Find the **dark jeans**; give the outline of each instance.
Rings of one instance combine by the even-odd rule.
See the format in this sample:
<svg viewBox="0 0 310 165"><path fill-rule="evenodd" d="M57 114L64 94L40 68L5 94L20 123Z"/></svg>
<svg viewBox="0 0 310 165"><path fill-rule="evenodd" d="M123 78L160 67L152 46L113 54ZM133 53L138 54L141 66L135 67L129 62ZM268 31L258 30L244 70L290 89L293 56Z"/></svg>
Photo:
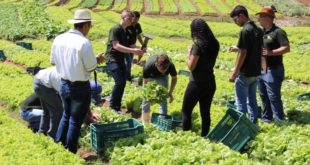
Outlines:
<svg viewBox="0 0 310 165"><path fill-rule="evenodd" d="M126 69L126 79L129 81L131 81L131 70L133 58L133 54L131 53L129 53L125 55Z"/></svg>
<svg viewBox="0 0 310 165"><path fill-rule="evenodd" d="M52 88L45 87L40 81L40 80L35 79L33 84L35 93L40 99L41 104L43 109L43 114L41 117L39 132L43 133L55 139L56 134L63 111L61 99L60 98L56 91Z"/></svg>
<svg viewBox="0 0 310 165"><path fill-rule="evenodd" d="M216 88L216 84L214 79L208 82L202 83L197 83L193 81L189 82L189 83L185 92L184 99L183 97L182 114L183 130L186 131L191 129L192 125L191 117L193 109L195 109L194 108L198 101L200 106L200 111L202 122L202 127L201 136L205 136L208 134L210 127L211 120L210 115L210 109L212 101Z"/></svg>
<svg viewBox="0 0 310 165"><path fill-rule="evenodd" d="M107 67L111 76L113 77L115 84L112 90L112 92L110 102L110 108L111 108L117 111L120 111L121 107L121 102L123 95L126 83L126 70L124 62L123 64L122 64L114 62L109 62L111 63L107 63Z"/></svg>
<svg viewBox="0 0 310 165"><path fill-rule="evenodd" d="M63 105L64 110L59 126L56 136L56 142L60 142L73 153L77 153L78 140L80 133L81 126L86 115L89 109L91 100L91 93L90 84L88 81L84 82L76 82L72 83L66 80L61 80L61 98Z"/></svg>
<svg viewBox="0 0 310 165"><path fill-rule="evenodd" d="M284 79L284 67L281 65L278 66L269 68L266 73L262 73L260 77L259 76L258 85L259 92L262 102L263 110L262 121L271 121L274 115L275 120L283 120L284 118L283 104L281 98L281 90L282 82Z"/></svg>

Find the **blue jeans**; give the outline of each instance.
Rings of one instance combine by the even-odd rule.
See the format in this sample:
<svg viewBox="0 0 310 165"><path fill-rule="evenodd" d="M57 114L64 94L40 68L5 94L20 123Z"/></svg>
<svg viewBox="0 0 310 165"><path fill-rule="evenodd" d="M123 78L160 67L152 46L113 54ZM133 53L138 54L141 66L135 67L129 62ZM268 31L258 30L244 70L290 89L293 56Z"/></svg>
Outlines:
<svg viewBox="0 0 310 165"><path fill-rule="evenodd" d="M28 127L35 131L39 130L40 125L41 117L43 114L43 110L41 109L28 109L26 110L21 110L20 113L21 118L26 121L29 122L29 126Z"/></svg>
<svg viewBox="0 0 310 165"><path fill-rule="evenodd" d="M169 81L168 75L164 76L155 78L149 78L148 80L149 82L153 81L157 81L157 83L162 85L167 88L168 88L168 79ZM160 104L160 106L159 113L162 114L167 115L168 108L167 107L167 100L164 101L164 102ZM142 104L142 112L146 113L150 112L150 103L147 101L143 101Z"/></svg>
<svg viewBox="0 0 310 165"><path fill-rule="evenodd" d="M131 69L133 58L133 54L131 53L129 53L125 55L126 70L126 79L129 81L131 81Z"/></svg>
<svg viewBox="0 0 310 165"><path fill-rule="evenodd" d="M262 120L265 121L271 121L274 115L275 120L283 120L284 118L283 104L281 98L281 90L282 82L284 79L284 67L281 65L278 66L269 68L266 73L262 72L260 78L259 76L258 85L259 93L262 101L263 111Z"/></svg>
<svg viewBox="0 0 310 165"><path fill-rule="evenodd" d="M247 77L241 74L239 74L236 79L235 84L236 99L236 103L237 111L244 113L249 113L249 119L250 119L252 123L257 123L258 113L258 109L256 97L257 81L257 77Z"/></svg>
<svg viewBox="0 0 310 165"><path fill-rule="evenodd" d="M123 95L126 83L126 70L124 62L123 64L122 64L114 62L109 62L108 64L107 62L107 67L111 76L113 77L115 84L112 90L112 92L110 102L110 108L116 110L116 111L120 111L121 107L121 102Z"/></svg>
<svg viewBox="0 0 310 165"><path fill-rule="evenodd" d="M33 84L35 93L40 99L41 104L43 109L43 114L41 118L41 120L39 132L43 133L55 139L56 134L60 120L62 116L63 111L61 99L60 98L56 91L52 88L45 87L41 82L40 80L35 79Z"/></svg>
<svg viewBox="0 0 310 165"><path fill-rule="evenodd" d="M58 129L56 136L56 142L61 142L70 152L75 153L77 152L78 140L80 133L81 126L86 115L89 110L90 106L91 98L90 84L88 81L84 82L76 82L72 83L66 80L61 80L61 89L60 94L64 110Z"/></svg>

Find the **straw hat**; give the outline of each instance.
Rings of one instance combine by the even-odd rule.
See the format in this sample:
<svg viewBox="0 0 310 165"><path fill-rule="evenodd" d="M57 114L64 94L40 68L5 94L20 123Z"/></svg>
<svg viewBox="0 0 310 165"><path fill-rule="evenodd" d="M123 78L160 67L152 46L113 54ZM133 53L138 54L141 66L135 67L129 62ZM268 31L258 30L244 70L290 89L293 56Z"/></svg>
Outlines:
<svg viewBox="0 0 310 165"><path fill-rule="evenodd" d="M88 10L84 9L79 9L81 10L76 10L74 15L74 19L72 19L68 20L68 23L72 24L76 24L86 22L93 22L93 20L91 18L91 14Z"/></svg>

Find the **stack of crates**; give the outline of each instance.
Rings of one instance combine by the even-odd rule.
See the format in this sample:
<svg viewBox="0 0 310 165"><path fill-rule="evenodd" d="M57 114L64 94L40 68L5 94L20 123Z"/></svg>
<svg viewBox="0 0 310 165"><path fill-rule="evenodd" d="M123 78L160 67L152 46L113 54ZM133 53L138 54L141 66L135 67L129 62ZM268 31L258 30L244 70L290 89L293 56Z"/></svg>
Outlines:
<svg viewBox="0 0 310 165"><path fill-rule="evenodd" d="M255 124L251 123L249 119L245 116L245 114L238 112L232 109L228 109L225 115L221 120L215 127L205 138L206 138L217 143L222 143L234 150L240 151L245 145L249 140L254 139L256 135L258 132L258 128Z"/></svg>
<svg viewBox="0 0 310 165"><path fill-rule="evenodd" d="M138 135L138 134L142 134L144 132L144 128L142 123L137 120L132 118L133 119L129 119L126 121L119 122L104 124L101 123L97 124L91 124L90 128L91 130L91 145L94 150L98 153L100 153L105 150L106 147L109 142L112 142L120 138L121 138Z"/></svg>
<svg viewBox="0 0 310 165"><path fill-rule="evenodd" d="M174 116L160 114L158 113L152 113L151 122L153 124L158 128L163 131L171 131L171 130L175 131L177 127L181 127L181 121L176 119Z"/></svg>

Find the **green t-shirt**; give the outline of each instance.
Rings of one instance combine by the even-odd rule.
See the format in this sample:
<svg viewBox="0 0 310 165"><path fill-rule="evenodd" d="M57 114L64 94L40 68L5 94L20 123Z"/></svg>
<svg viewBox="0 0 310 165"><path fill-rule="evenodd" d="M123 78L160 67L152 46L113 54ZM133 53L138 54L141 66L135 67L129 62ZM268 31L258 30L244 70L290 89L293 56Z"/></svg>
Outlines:
<svg viewBox="0 0 310 165"><path fill-rule="evenodd" d="M124 63L124 59L125 53L119 51L113 48L112 41L119 41L120 44L124 46L129 47L129 36L127 35L126 34L125 30L122 29L121 25L116 25L110 29L108 41L107 45L106 56L105 54L106 61L107 63L112 62Z"/></svg>
<svg viewBox="0 0 310 165"><path fill-rule="evenodd" d="M261 69L261 54L263 43L263 30L258 27L257 27L253 21L248 21L243 27L243 28L240 33L238 44L238 48L241 49L246 49L247 51L246 57L242 66L241 65L240 73L241 73L248 77L251 77L260 75Z"/></svg>
<svg viewBox="0 0 310 165"><path fill-rule="evenodd" d="M167 70L164 75L160 73L155 65L157 57L157 55L153 55L152 57L151 55L145 64L143 70L143 78L155 78L168 75L169 74L173 77L177 75L176 69L173 63L172 62Z"/></svg>
<svg viewBox="0 0 310 165"><path fill-rule="evenodd" d="M266 31L265 29L264 34L263 40L264 42L264 47L265 47L269 50L273 50L278 48L284 45L288 45L289 43L286 32L280 28L274 25L273 26L270 30ZM267 56L267 62L268 66L273 67L271 66L283 65L283 56L281 55L279 56Z"/></svg>

